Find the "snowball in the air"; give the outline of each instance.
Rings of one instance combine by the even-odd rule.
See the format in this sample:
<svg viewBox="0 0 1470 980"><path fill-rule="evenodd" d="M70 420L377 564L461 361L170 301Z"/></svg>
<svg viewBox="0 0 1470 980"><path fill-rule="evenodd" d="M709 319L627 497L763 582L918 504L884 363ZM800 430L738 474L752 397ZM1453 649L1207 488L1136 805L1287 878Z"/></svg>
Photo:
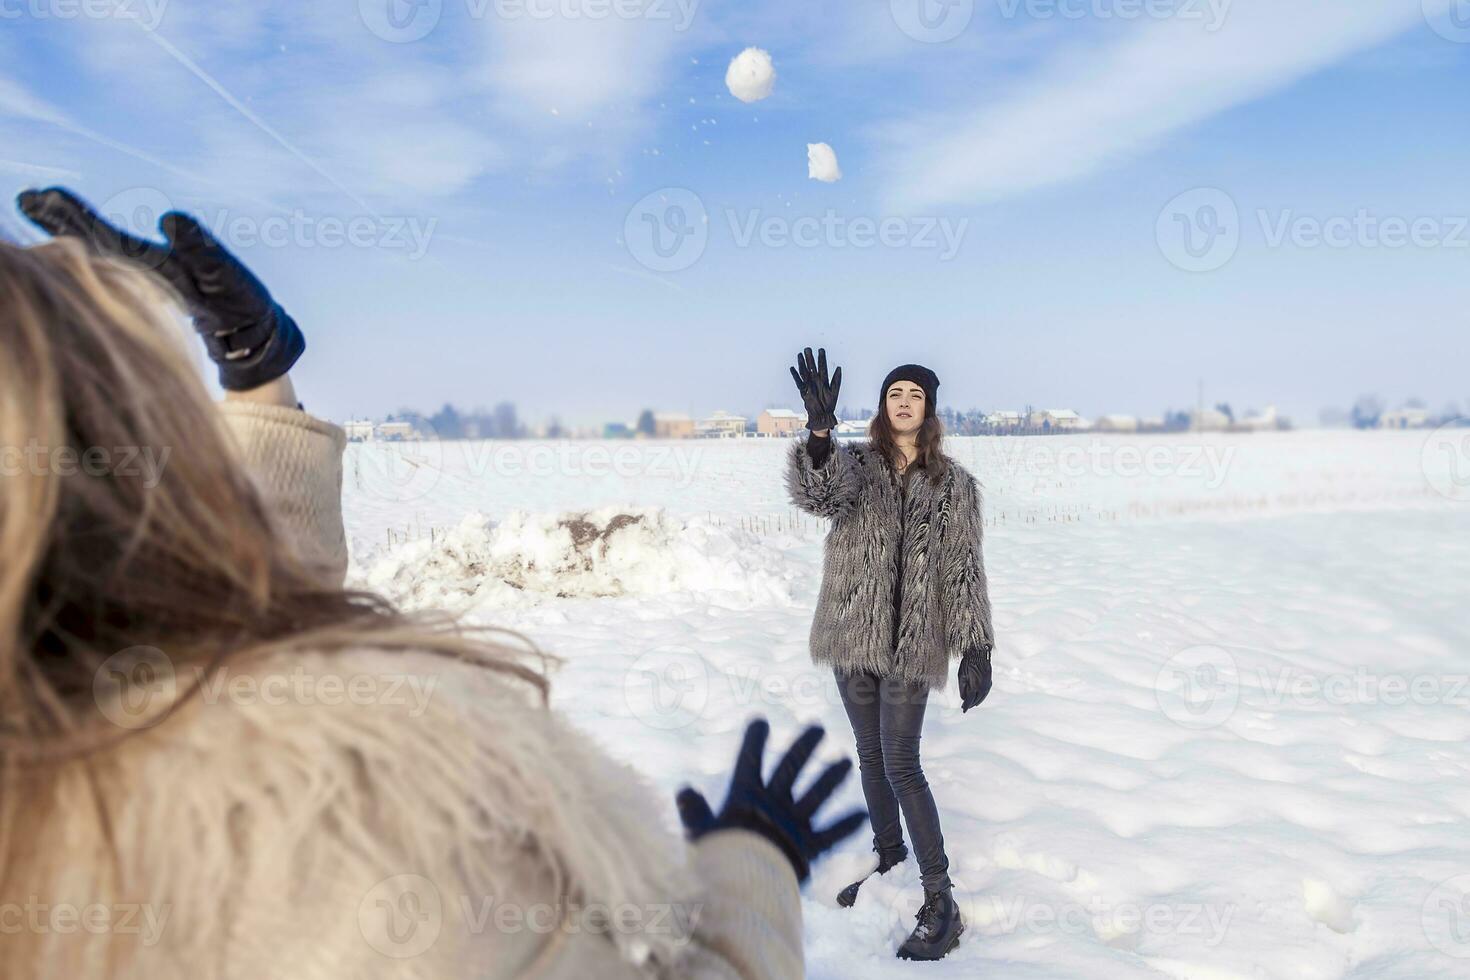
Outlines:
<svg viewBox="0 0 1470 980"><path fill-rule="evenodd" d="M824 182L834 182L840 179L842 175L834 150L826 143L807 143L808 157L808 178Z"/></svg>
<svg viewBox="0 0 1470 980"><path fill-rule="evenodd" d="M769 51L754 47L749 47L731 60L725 78L727 89L739 100L746 103L758 101L770 95L773 89L776 74Z"/></svg>

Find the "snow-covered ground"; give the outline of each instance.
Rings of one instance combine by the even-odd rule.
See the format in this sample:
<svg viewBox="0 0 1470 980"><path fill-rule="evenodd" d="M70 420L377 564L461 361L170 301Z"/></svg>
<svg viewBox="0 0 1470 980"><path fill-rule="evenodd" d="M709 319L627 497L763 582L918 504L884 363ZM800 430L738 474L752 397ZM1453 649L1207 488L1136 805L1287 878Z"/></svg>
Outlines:
<svg viewBox="0 0 1470 980"><path fill-rule="evenodd" d="M1470 977L1470 454L1411 432L951 439L951 453L980 477L987 496L987 557L998 638L995 690L983 708L962 716L953 689L931 704L923 752L969 928L958 951L940 964L903 964L892 957L921 898L914 861L865 887L854 910L838 909L834 894L872 858L862 836L819 865L805 894L808 971L812 977L1201 978ZM409 605L450 606L523 633L565 660L554 681L554 703L669 797L687 781L719 797L746 719L764 713L782 744L812 719L828 726L827 757L851 751L849 730L829 674L809 664L805 644L819 579L822 524L790 510L780 481L785 441L661 443L431 443L349 447L345 493L354 578ZM862 802L855 777L829 812Z"/></svg>

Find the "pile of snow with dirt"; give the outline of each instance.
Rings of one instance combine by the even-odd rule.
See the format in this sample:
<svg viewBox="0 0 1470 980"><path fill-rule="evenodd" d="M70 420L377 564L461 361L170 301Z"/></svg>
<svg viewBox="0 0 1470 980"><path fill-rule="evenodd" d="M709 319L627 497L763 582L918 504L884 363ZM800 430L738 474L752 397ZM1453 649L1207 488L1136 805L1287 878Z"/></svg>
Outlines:
<svg viewBox="0 0 1470 980"><path fill-rule="evenodd" d="M696 593L716 603L742 608L761 603L790 603L792 571L779 547L750 533L701 521L672 518L661 508L609 507L593 511L556 513L513 512L497 523L477 511L432 541L416 541L376 558L364 572L365 585L407 608L457 608L524 605L550 598L652 597L675 593Z"/></svg>

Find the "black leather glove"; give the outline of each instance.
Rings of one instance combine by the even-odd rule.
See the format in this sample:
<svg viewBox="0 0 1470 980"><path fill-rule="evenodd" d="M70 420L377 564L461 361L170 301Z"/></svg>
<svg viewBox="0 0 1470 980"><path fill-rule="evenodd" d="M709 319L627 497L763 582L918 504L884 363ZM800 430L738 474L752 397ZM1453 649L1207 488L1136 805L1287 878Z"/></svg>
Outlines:
<svg viewBox="0 0 1470 980"><path fill-rule="evenodd" d="M858 809L819 832L811 824L815 813L849 775L853 763L847 758L827 768L799 801L793 798L793 786L824 734L822 727L811 726L797 739L773 773L768 784L762 780L762 762L770 725L763 719L755 719L746 730L726 800L720 813L715 816L704 796L688 786L679 792L676 800L681 820L691 841L715 830L739 828L752 831L773 842L787 857L801 883L809 877L810 862L859 829L867 820L866 812Z"/></svg>
<svg viewBox="0 0 1470 980"><path fill-rule="evenodd" d="M989 649L971 649L962 658L958 670L958 678L963 713L983 702L990 692L992 685L992 675L991 658Z"/></svg>
<svg viewBox="0 0 1470 980"><path fill-rule="evenodd" d="M161 243L140 239L114 227L68 190L55 188L21 192L18 207L29 219L51 235L80 237L101 255L124 259L143 265L164 277L184 300L213 361L218 365L221 386L237 391L259 387L286 374L304 352L305 340L293 319L275 302L264 285L192 217L174 211L164 215L158 222L166 240Z"/></svg>
<svg viewBox="0 0 1470 980"><path fill-rule="evenodd" d="M836 413L841 382L841 367L836 368L829 381L825 349L819 349L817 359L813 358L812 350L808 347L798 354L796 366L790 369L804 403L808 417L806 427L809 431L831 430L838 424Z"/></svg>

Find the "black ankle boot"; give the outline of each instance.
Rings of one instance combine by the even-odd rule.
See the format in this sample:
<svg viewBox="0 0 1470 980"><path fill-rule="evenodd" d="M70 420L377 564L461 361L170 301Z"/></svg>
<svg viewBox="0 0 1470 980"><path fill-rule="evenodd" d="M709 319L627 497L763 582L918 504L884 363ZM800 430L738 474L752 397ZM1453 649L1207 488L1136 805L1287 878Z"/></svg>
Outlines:
<svg viewBox="0 0 1470 980"><path fill-rule="evenodd" d="M964 926L959 909L953 898L951 886L939 891L926 891L926 901L917 916L918 924L896 953L899 958L911 960L937 960L943 958L957 946Z"/></svg>
<svg viewBox="0 0 1470 980"><path fill-rule="evenodd" d="M837 897L838 904L845 908L852 907L855 902L861 885L874 873L882 875L904 861L908 855L908 848L901 841L896 848L888 849L880 848L875 838L873 849L880 856L877 867L862 878L844 888Z"/></svg>

